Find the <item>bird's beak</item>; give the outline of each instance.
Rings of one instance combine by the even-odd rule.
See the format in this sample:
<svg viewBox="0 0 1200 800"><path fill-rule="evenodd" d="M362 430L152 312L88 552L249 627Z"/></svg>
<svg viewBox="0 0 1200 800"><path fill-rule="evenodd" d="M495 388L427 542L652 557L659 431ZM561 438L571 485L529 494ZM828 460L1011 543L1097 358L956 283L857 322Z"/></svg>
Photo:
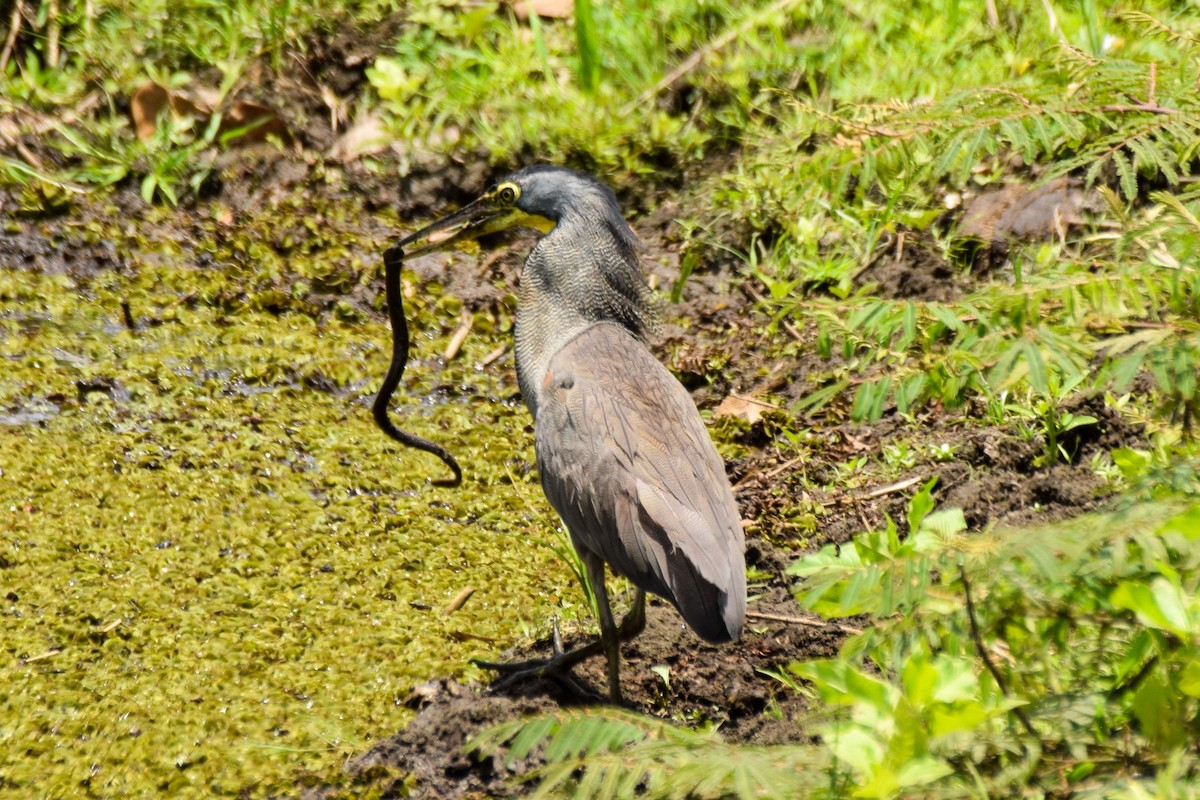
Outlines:
<svg viewBox="0 0 1200 800"><path fill-rule="evenodd" d="M447 248L456 243L520 225L528 225L529 216L514 207L497 207L488 202L487 198L479 198L457 212L431 224L407 236L396 245L409 257Z"/></svg>

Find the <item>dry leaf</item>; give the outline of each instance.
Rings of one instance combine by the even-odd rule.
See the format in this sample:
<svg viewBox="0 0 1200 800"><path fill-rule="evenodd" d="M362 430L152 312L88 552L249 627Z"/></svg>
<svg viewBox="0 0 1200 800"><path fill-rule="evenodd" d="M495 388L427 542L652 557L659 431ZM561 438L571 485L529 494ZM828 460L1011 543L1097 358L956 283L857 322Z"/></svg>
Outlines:
<svg viewBox="0 0 1200 800"><path fill-rule="evenodd" d="M248 101L239 101L223 114L218 131L218 137L234 132L239 132L228 144L244 145L265 142L270 135L276 137L286 144L291 143L291 136L286 126L273 110L261 104Z"/></svg>
<svg viewBox="0 0 1200 800"><path fill-rule="evenodd" d="M512 7L519 20L527 20L532 12L543 18L564 19L570 17L574 10L574 0L518 0Z"/></svg>
<svg viewBox="0 0 1200 800"><path fill-rule="evenodd" d="M130 101L130 108L136 134L141 141L152 138L156 131L158 119L162 112L169 107L172 114L178 117L193 116L204 122L211 112L200 106L184 95L169 90L157 83L149 82L136 91Z"/></svg>
<svg viewBox="0 0 1200 800"><path fill-rule="evenodd" d="M178 117L191 116L195 117L206 123L211 114L210 109L200 104L194 102L186 96L176 92L169 93L170 108L173 114Z"/></svg>
<svg viewBox="0 0 1200 800"><path fill-rule="evenodd" d="M959 234L962 238L973 238L988 242L1003 242L1010 238L1027 239L1045 238L1055 235L1059 225L1072 226L1083 224L1083 213L1094 209L1099 201L1094 193L1087 192L1067 178L1063 177L1033 188L1020 184L1010 184L1000 189L982 193L969 202L965 208Z"/></svg>
<svg viewBox="0 0 1200 800"><path fill-rule="evenodd" d="M360 119L337 140L330 149L331 157L344 162L351 162L363 156L380 152L388 148L391 143L391 138L385 130L380 118L374 115L366 115Z"/></svg>
<svg viewBox="0 0 1200 800"><path fill-rule="evenodd" d="M135 131L139 139L144 140L152 138L156 130L158 117L169 104L169 92L159 84L151 82L139 88L131 98L130 109Z"/></svg>
<svg viewBox="0 0 1200 800"><path fill-rule="evenodd" d="M743 419L752 424L758 420L763 414L769 411L777 410L776 406L753 398L730 393L714 410L714 417L735 417Z"/></svg>

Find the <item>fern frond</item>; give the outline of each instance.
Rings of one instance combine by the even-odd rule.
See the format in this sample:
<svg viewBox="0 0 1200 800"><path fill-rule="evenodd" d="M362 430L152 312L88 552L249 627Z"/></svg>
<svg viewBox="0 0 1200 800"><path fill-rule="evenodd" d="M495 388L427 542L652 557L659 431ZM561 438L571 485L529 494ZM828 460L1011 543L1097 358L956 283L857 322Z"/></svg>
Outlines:
<svg viewBox="0 0 1200 800"><path fill-rule="evenodd" d="M1145 12L1138 10L1124 10L1117 13L1117 17L1133 27L1141 29L1144 34L1160 36L1170 42L1187 45L1200 46L1200 40L1192 35L1169 26L1160 20Z"/></svg>
<svg viewBox="0 0 1200 800"><path fill-rule="evenodd" d="M816 747L803 745L769 748L730 745L712 730L693 730L672 726L662 721L614 709L593 709L585 711L563 710L550 715L506 723L480 733L467 744L468 751L486 756L504 754L509 764L540 752L544 764L522 779L538 783L533 798L563 797L604 799L639 798L674 800L732 797L742 799L801 797L829 780L823 773L828 758Z"/></svg>

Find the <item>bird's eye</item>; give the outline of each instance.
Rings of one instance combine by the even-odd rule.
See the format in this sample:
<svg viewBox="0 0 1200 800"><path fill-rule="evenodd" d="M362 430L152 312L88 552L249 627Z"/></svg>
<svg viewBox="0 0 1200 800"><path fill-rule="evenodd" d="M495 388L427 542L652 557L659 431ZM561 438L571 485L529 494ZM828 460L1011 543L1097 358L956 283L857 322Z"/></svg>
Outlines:
<svg viewBox="0 0 1200 800"><path fill-rule="evenodd" d="M515 202L517 195L515 189L511 186L504 186L499 191L497 196L500 201L506 205Z"/></svg>

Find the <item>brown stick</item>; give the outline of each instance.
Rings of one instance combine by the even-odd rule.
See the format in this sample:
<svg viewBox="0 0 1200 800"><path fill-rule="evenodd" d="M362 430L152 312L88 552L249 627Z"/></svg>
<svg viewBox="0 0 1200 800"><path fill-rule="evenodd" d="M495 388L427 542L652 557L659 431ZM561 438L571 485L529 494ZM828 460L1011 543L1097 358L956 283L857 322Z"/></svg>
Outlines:
<svg viewBox="0 0 1200 800"><path fill-rule="evenodd" d="M993 28L1000 28L1000 20L995 0L985 0L986 11L989 25Z"/></svg>
<svg viewBox="0 0 1200 800"><path fill-rule="evenodd" d="M462 345L465 341L471 330L473 325L473 314L465 308L461 313L459 326L454 332L446 348L444 355L447 361L453 360L457 355Z"/></svg>
<svg viewBox="0 0 1200 800"><path fill-rule="evenodd" d="M964 565L960 562L959 567L960 578L963 584L971 634L977 652L996 682L997 686L1005 697L1011 696L1002 675L992 660L983 643L977 622L970 589L970 585ZM1032 737L1039 738L1024 710L1019 706L1012 709L1026 731Z"/></svg>
<svg viewBox="0 0 1200 800"><path fill-rule="evenodd" d="M54 647L42 653L23 659L21 663L26 664L32 663L56 656L62 652L61 648Z"/></svg>
<svg viewBox="0 0 1200 800"><path fill-rule="evenodd" d="M919 483L924 479L920 476L916 476L911 478L902 480L894 483L876 488L865 494L864 499L872 499L893 493L901 491Z"/></svg>
<svg viewBox="0 0 1200 800"><path fill-rule="evenodd" d="M61 23L59 17L59 5L58 0L50 0L48 11L47 58L48 64L52 67L57 67L59 60L59 44L61 33Z"/></svg>
<svg viewBox="0 0 1200 800"><path fill-rule="evenodd" d="M442 609L443 615L449 615L460 609L474 593L476 591L475 587L467 585Z"/></svg>
<svg viewBox="0 0 1200 800"><path fill-rule="evenodd" d="M1168 115L1179 113L1177 109L1165 107L1150 103L1137 103L1135 104L1113 104L1101 106L1101 110L1111 112L1138 112Z"/></svg>
<svg viewBox="0 0 1200 800"><path fill-rule="evenodd" d="M641 106L648 102L679 79L699 66L707 56L720 50L743 35L749 29L757 26L761 20L779 13L791 6L797 4L799 0L779 0L769 7L751 15L739 25L727 31L695 51L668 73L651 89L639 96L634 106Z"/></svg>
<svg viewBox="0 0 1200 800"><path fill-rule="evenodd" d="M5 69L9 61L15 47L15 43L20 31L22 25L23 15L24 0L16 0L13 7L12 12L10 26L3 50L0 54L0 72Z"/></svg>
<svg viewBox="0 0 1200 800"><path fill-rule="evenodd" d="M757 472L746 475L733 486L735 490L745 485L751 481L760 480L766 480L772 478L803 460L804 456L798 456L771 470L765 473Z"/></svg>
<svg viewBox="0 0 1200 800"><path fill-rule="evenodd" d="M862 629L853 626L822 620L817 620L751 611L746 611L746 618L816 628L834 628L844 633L855 635L862 633Z"/></svg>
<svg viewBox="0 0 1200 800"><path fill-rule="evenodd" d="M501 358L506 353L508 349L507 345L501 344L483 358L480 364L485 367L489 366Z"/></svg>

